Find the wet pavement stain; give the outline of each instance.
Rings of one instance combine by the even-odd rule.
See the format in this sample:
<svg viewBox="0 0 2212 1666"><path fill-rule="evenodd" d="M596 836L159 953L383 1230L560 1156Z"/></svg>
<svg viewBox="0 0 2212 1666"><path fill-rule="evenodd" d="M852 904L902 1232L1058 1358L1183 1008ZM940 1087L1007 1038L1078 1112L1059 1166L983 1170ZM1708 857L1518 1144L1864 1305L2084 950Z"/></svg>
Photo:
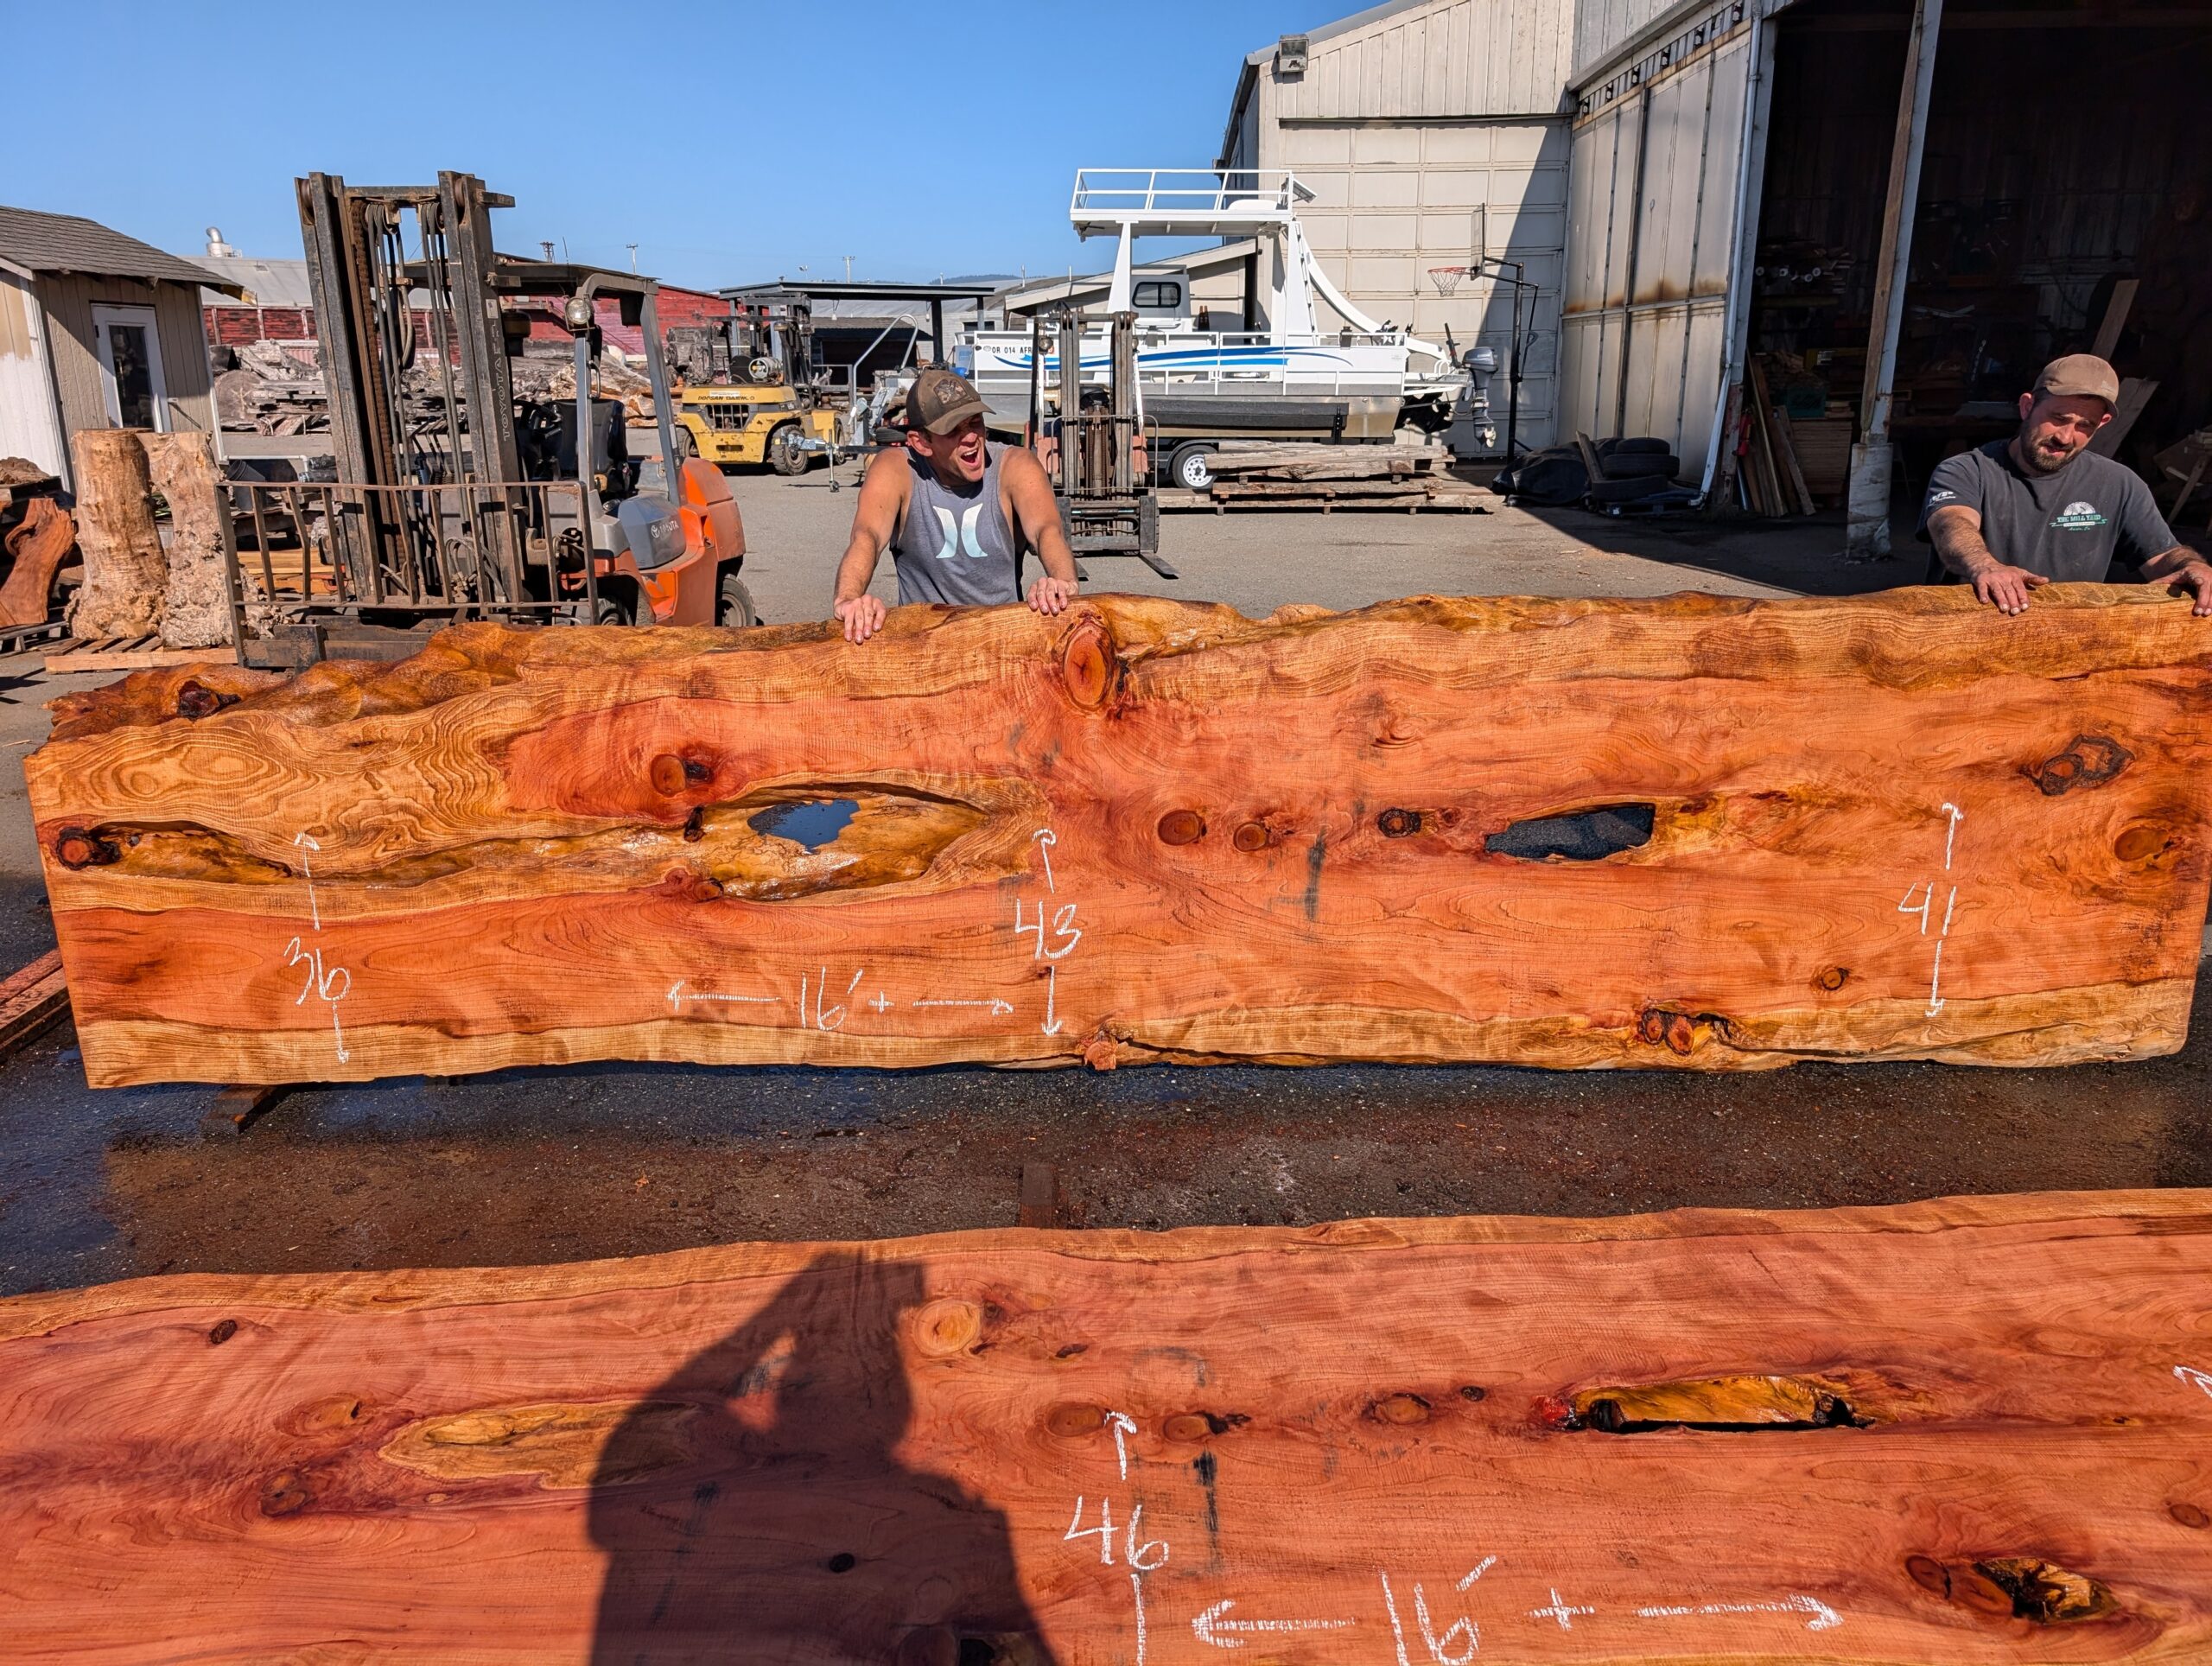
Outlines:
<svg viewBox="0 0 2212 1666"><path fill-rule="evenodd" d="M749 1239L859 1239L1014 1224L1024 1164L1056 1164L1075 1221L1088 1227L1301 1224L1364 1216L1505 1213L1585 1217L1695 1206L1776 1208L1886 1204L1950 1193L2212 1185L2212 1045L2202 1024L2183 1052L2144 1063L2021 1071L1927 1065L1807 1065L1765 1073L1553 1072L1494 1067L1160 1067L1100 1073L950 1067L910 1072L602 1065L293 1091L241 1136L204 1140L197 1131L212 1087L88 1091L66 1024L0 1065L0 1292L59 1288L165 1271L275 1271L524 1263L645 1253Z"/></svg>

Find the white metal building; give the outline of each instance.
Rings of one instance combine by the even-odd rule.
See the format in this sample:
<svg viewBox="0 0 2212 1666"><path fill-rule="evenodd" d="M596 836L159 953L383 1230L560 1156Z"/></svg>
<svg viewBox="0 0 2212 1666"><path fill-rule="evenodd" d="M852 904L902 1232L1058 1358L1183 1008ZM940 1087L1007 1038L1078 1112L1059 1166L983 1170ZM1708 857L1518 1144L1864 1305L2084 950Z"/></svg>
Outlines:
<svg viewBox="0 0 2212 1666"><path fill-rule="evenodd" d="M1568 124L1563 97L1571 70L1574 0L1395 0L1300 36L1289 36L1249 54L1240 70L1217 167L1290 169L1317 196L1300 212L1307 238L1327 275L1356 305L1427 339L1492 347L1504 366L1510 334L1511 288L1489 280L1461 281L1447 299L1431 281L1430 268L1466 264L1480 254L1520 262L1535 290L1523 296L1522 444L1548 444L1556 429L1560 286L1567 237ZM1492 400L1502 420L1505 391L1501 379Z"/></svg>

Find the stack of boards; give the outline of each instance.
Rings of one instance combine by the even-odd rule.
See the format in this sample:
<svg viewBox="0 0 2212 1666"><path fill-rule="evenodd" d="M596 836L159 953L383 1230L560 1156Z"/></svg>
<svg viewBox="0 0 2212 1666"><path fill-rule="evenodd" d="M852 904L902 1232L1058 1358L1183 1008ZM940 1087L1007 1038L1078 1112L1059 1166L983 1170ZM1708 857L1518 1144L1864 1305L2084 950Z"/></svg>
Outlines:
<svg viewBox="0 0 2212 1666"><path fill-rule="evenodd" d="M2212 1193L2175 1192L1959 1199L1870 1210L1338 1223L1305 1230L975 1233L868 1244L745 1245L567 1267L283 1276L184 1275L0 1301L1 1619L13 1659L899 1662L899 1666L1126 1666L1216 1660L1478 1666L1483 1662L2166 1663L2212 1658Z"/></svg>
<svg viewBox="0 0 2212 1666"><path fill-rule="evenodd" d="M1459 480L1450 473L1452 453L1440 445L1279 443L1226 444L1206 456L1214 482L1203 493L1172 492L1161 494L1162 507L1228 507L1404 510L1445 509L1486 512L1495 499L1487 491Z"/></svg>

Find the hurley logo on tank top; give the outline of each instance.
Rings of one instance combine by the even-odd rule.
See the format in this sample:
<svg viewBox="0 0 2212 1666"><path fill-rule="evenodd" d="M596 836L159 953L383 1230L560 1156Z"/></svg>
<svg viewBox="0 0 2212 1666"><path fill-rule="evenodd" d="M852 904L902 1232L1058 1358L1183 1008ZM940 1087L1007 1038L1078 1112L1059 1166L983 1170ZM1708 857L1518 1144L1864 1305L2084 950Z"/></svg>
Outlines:
<svg viewBox="0 0 2212 1666"><path fill-rule="evenodd" d="M2088 530L2107 525L2107 518L2092 505L2084 500L2076 500L2067 505L2050 524L2056 530Z"/></svg>
<svg viewBox="0 0 2212 1666"><path fill-rule="evenodd" d="M959 519L957 537L955 521L950 510L942 506L932 506L940 527L942 545L935 553L935 559L947 561L962 553L973 559L986 559L987 556L977 542L976 522L984 506L980 502L967 508Z"/></svg>

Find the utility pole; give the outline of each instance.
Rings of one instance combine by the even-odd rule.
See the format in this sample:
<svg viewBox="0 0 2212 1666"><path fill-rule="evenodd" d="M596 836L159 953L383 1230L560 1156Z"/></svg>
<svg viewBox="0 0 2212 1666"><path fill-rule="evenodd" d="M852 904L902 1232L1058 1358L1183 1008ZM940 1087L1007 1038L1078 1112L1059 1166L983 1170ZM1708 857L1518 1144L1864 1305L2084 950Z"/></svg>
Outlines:
<svg viewBox="0 0 2212 1666"><path fill-rule="evenodd" d="M639 271L637 255L637 251L639 245L633 241L626 245L630 255L630 264L633 275Z"/></svg>
<svg viewBox="0 0 2212 1666"><path fill-rule="evenodd" d="M853 263L855 258L853 254L847 254L842 257L845 267L845 279L849 283L851 280Z"/></svg>
<svg viewBox="0 0 2212 1666"><path fill-rule="evenodd" d="M551 239L541 239L540 244L543 259L550 264L554 260L555 245Z"/></svg>

